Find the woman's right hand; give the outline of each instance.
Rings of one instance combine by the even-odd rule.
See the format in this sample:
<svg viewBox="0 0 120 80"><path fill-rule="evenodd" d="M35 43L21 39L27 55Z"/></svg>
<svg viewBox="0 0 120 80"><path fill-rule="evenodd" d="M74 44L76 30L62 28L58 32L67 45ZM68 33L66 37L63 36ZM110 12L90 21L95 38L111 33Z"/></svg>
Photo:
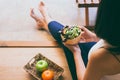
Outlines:
<svg viewBox="0 0 120 80"><path fill-rule="evenodd" d="M80 42L82 43L89 42L96 42L100 39L96 36L96 34L90 31L86 28L83 26L80 27L82 31L81 36Z"/></svg>

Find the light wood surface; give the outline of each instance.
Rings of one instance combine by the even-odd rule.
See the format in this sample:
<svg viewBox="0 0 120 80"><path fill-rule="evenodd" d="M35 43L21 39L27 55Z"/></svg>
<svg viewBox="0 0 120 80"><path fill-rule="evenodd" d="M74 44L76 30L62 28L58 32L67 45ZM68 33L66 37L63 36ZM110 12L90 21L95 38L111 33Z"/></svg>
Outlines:
<svg viewBox="0 0 120 80"><path fill-rule="evenodd" d="M0 41L49 41L54 40L49 33L45 31L39 30L36 29L36 23L30 16L30 8L35 8L35 11L39 10L38 9L38 5L41 0L0 0L0 32ZM46 6L48 10L48 14L55 20L56 20L65 25L74 25L79 24L78 18L79 18L78 16L76 4L74 0L43 0L46 4ZM80 21L80 23L84 23L84 19L83 21Z"/></svg>
<svg viewBox="0 0 120 80"><path fill-rule="evenodd" d="M13 47L11 48L16 47L60 47L56 41L0 41L0 47L10 47L8 48Z"/></svg>
<svg viewBox="0 0 120 80"><path fill-rule="evenodd" d="M50 40L54 41L53 37L47 32L45 31L37 30L36 27L36 22L31 18L29 14L30 14L30 8L35 8L36 11L38 9L38 5L41 0L0 0L0 34L0 41L52 41ZM77 4L75 0L43 0L46 4L47 10L48 8L48 13L51 17L52 19L57 21L65 25L85 25L85 9L78 9ZM92 25L94 25L96 13L96 9L92 9L91 11L90 9L90 14L89 18L90 20L89 24Z"/></svg>
<svg viewBox="0 0 120 80"><path fill-rule="evenodd" d="M64 53L62 49L60 48L0 48L0 80L18 80L16 79L23 80L35 80L34 78L23 69L24 65L28 63L27 62L37 54L40 53L54 62L60 66L64 69L64 72L62 76L64 78L61 80L72 80L71 77L68 67Z"/></svg>

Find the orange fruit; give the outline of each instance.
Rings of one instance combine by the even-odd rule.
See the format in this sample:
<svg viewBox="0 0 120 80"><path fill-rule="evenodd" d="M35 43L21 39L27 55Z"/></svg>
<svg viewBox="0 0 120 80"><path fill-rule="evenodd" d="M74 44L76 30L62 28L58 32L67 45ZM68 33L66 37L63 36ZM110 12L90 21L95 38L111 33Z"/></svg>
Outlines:
<svg viewBox="0 0 120 80"><path fill-rule="evenodd" d="M42 79L45 80L53 80L54 76L54 72L53 71L48 69L48 70L43 71L42 75Z"/></svg>

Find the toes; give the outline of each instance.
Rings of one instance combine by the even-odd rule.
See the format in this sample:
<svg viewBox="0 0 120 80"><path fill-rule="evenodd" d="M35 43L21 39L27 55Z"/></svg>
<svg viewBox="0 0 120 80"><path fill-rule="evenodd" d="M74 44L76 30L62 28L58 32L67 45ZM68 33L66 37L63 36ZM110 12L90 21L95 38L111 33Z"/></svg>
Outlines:
<svg viewBox="0 0 120 80"><path fill-rule="evenodd" d="M39 19L34 12L34 11L33 7L30 12L30 16L35 20L38 21Z"/></svg>
<svg viewBox="0 0 120 80"><path fill-rule="evenodd" d="M34 12L32 7L30 11L30 16L33 17L34 17Z"/></svg>
<svg viewBox="0 0 120 80"><path fill-rule="evenodd" d="M40 11L40 13L45 5L44 2L41 1L39 4L39 6L38 6Z"/></svg>

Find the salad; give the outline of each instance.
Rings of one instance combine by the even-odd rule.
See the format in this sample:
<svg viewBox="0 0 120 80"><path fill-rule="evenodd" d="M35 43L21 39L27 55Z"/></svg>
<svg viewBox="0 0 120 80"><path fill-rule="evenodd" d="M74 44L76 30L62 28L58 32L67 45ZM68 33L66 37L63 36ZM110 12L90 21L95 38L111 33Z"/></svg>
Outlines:
<svg viewBox="0 0 120 80"><path fill-rule="evenodd" d="M63 31L61 32L63 33L61 33L64 38L64 40L71 39L73 39L79 36L81 32L81 29L77 26L73 26L71 27L68 26L64 27Z"/></svg>

